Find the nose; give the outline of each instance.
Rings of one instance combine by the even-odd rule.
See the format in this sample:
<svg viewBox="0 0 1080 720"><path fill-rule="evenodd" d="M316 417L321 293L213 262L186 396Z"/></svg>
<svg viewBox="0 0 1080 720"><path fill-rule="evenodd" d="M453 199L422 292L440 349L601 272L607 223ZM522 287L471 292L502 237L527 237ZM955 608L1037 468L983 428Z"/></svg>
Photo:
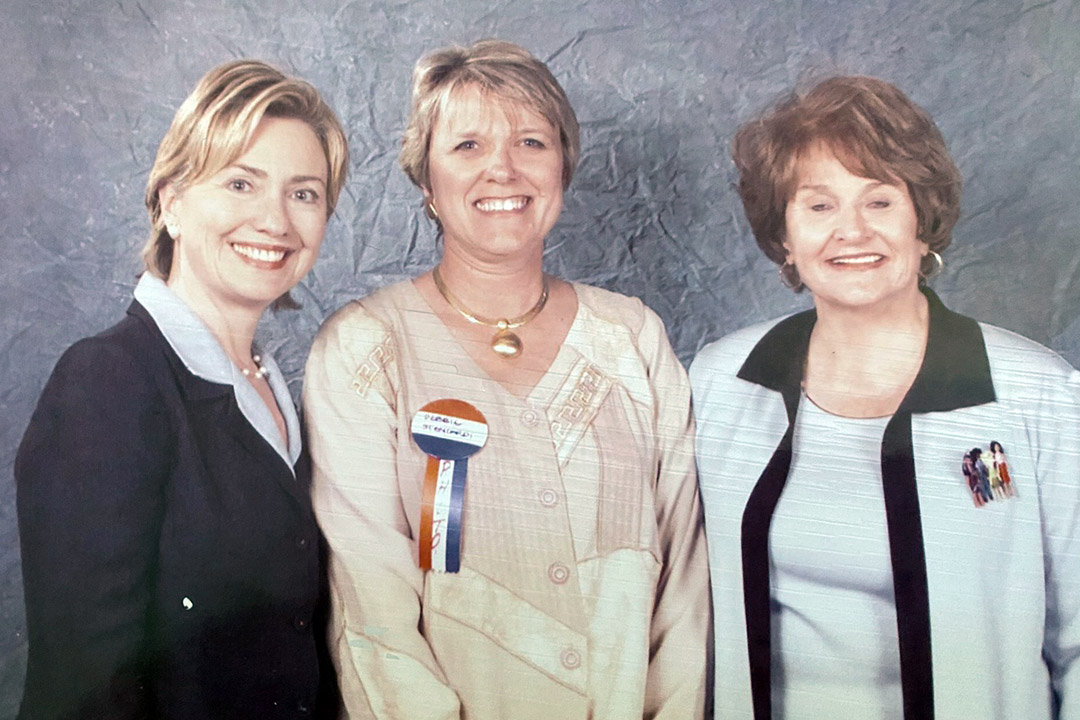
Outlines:
<svg viewBox="0 0 1080 720"><path fill-rule="evenodd" d="M255 224L258 230L270 236L281 237L288 233L290 224L284 198L274 193L267 193L258 206L255 217Z"/></svg>
<svg viewBox="0 0 1080 720"><path fill-rule="evenodd" d="M861 207L856 204L850 204L841 208L838 219L838 224L836 229L836 233L841 239L848 240L857 240L866 236L868 226Z"/></svg>
<svg viewBox="0 0 1080 720"><path fill-rule="evenodd" d="M516 177L516 171L513 156L509 144L503 144L494 148L490 154L486 171L489 177L496 182L505 183L510 181Z"/></svg>

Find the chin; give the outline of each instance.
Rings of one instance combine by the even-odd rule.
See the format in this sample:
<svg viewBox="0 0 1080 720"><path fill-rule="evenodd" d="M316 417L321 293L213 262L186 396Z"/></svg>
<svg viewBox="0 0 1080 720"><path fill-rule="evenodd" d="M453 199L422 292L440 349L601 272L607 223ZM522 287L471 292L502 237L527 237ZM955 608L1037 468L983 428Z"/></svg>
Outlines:
<svg viewBox="0 0 1080 720"><path fill-rule="evenodd" d="M494 257L515 257L538 246L542 248L544 240L532 238L524 238L516 236L497 236L468 244L480 251Z"/></svg>
<svg viewBox="0 0 1080 720"><path fill-rule="evenodd" d="M824 292L818 293L811 290L816 305L824 304L851 309L882 307L904 302L918 295L918 286L895 288L869 287L857 287L841 288L834 285Z"/></svg>
<svg viewBox="0 0 1080 720"><path fill-rule="evenodd" d="M270 288L250 288L238 289L234 295L234 301L238 304L253 308L260 308L264 309L280 297L291 290L291 287L285 288L278 287Z"/></svg>

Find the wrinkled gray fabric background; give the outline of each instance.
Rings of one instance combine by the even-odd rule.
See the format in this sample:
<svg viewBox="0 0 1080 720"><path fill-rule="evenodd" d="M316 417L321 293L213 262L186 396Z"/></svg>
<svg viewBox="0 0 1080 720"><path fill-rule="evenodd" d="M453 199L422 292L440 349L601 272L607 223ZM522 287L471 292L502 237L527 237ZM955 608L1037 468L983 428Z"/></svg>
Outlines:
<svg viewBox="0 0 1080 720"><path fill-rule="evenodd" d="M141 199L147 174L172 114L204 70L240 55L266 59L315 83L347 127L353 155L350 178L315 269L295 294L304 309L267 317L261 332L299 394L303 361L320 320L348 299L429 268L436 258L433 228L420 211L420 197L395 164L414 61L427 50L493 35L522 43L548 62L575 104L583 129L583 158L558 226L548 240L548 270L565 277L640 296L663 316L680 357L687 363L702 344L738 327L802 307L809 301L780 287L773 267L756 249L730 185L735 176L726 149L736 125L798 80L838 72L874 74L897 83L936 118L966 179L963 215L935 286L952 308L1030 336L1080 364L1080 3L1075 0L785 0L750 2L675 0L446 0L327 0L301 4L274 0L17 0L0 14L0 419L0 717L13 716L19 701L26 649L12 469L16 447L51 367L66 346L119 320L129 302L148 225Z"/></svg>

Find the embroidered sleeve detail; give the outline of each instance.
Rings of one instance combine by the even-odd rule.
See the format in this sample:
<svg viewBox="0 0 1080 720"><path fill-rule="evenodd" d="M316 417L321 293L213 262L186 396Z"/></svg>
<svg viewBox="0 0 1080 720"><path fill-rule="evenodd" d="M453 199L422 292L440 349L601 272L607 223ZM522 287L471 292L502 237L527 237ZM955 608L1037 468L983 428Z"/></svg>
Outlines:
<svg viewBox="0 0 1080 720"><path fill-rule="evenodd" d="M389 336L380 344L373 348L364 361L357 369L353 377L351 385L358 395L364 398L370 388L380 374L385 372L390 363L395 360L395 351Z"/></svg>
<svg viewBox="0 0 1080 720"><path fill-rule="evenodd" d="M560 394L564 396L554 415L551 426L552 436L556 444L560 465L564 467L578 441L597 413L613 384L612 379L606 375L593 363L582 360L568 377L577 379L571 389Z"/></svg>

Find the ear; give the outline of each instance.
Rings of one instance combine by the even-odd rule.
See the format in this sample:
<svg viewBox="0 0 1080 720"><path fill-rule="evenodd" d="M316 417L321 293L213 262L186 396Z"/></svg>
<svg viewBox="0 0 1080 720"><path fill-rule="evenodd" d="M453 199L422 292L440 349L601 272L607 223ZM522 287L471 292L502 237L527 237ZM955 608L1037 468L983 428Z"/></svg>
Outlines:
<svg viewBox="0 0 1080 720"><path fill-rule="evenodd" d="M432 220L438 220L438 215L433 202L433 194L430 188L423 188L425 214Z"/></svg>
<svg viewBox="0 0 1080 720"><path fill-rule="evenodd" d="M179 215L181 203L181 194L173 183L167 183L159 189L158 196L162 219L170 236L175 240L179 238L180 232Z"/></svg>

